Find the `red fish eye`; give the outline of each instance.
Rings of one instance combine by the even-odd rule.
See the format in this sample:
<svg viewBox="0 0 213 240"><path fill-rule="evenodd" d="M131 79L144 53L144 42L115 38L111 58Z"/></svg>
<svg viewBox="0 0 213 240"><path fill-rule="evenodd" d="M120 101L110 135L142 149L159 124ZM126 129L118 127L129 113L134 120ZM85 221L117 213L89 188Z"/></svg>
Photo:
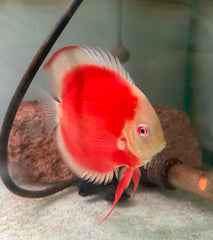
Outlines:
<svg viewBox="0 0 213 240"><path fill-rule="evenodd" d="M145 125L142 124L138 126L137 131L140 136L147 136L148 133L147 128Z"/></svg>

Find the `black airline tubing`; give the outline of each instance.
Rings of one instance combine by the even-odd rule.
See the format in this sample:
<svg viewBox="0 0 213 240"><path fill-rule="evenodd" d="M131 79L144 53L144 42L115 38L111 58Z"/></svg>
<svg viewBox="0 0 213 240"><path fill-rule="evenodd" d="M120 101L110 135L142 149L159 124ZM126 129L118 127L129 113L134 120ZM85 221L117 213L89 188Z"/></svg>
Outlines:
<svg viewBox="0 0 213 240"><path fill-rule="evenodd" d="M20 187L14 183L9 173L8 164L8 141L13 122L18 109L23 98L33 79L47 55L58 38L74 14L80 5L84 0L71 0L65 11L59 19L39 49L29 66L21 80L11 100L9 105L2 125L0 137L0 173L2 180L8 189L15 194L23 197L34 198L38 198L48 196L64 189L74 184L78 179L71 179L53 186L46 189L40 190L28 190Z"/></svg>

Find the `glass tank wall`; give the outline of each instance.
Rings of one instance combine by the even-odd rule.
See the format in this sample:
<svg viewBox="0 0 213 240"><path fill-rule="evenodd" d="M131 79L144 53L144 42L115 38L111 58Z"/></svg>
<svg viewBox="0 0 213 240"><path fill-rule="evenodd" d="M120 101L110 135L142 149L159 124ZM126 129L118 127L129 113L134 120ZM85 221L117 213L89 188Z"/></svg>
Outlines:
<svg viewBox="0 0 213 240"><path fill-rule="evenodd" d="M212 108L213 98L212 94L213 88L213 57L212 53L213 47L212 43L213 37L213 1L183 0L117 0L88 0L83 3L54 46L49 56L56 50L64 46L81 44L110 50L117 45L120 39L130 53L130 58L125 65L136 84L147 96L151 102L184 110L189 114L203 148L213 152L213 112ZM11 97L18 83L36 52L69 1L61 0L43 1L35 0L29 1L11 0L9 1L0 1L0 80L1 84L0 93L0 121L1 123ZM36 99L36 86L47 89L45 80L41 69L36 76L31 87L26 96L25 100ZM118 17L122 12L122 19L120 29L117 23Z"/></svg>

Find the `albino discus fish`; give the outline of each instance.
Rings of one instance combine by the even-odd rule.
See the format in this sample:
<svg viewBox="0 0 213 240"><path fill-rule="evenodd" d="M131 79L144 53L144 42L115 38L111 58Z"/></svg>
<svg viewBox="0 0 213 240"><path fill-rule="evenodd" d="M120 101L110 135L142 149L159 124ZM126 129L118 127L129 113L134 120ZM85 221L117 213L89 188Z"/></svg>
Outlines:
<svg viewBox="0 0 213 240"><path fill-rule="evenodd" d="M62 157L74 172L80 177L97 184L110 182L114 174L118 177L118 171L119 167L123 167L119 174L119 183L117 188L113 205L108 214L102 219L100 223L104 221L112 211L125 189L129 184L132 178L134 185L134 196L139 182L140 176L139 167L150 161L155 154L159 152L165 147L166 143L160 122L152 106L145 96L134 84L128 73L124 69L117 58L111 55L109 52L96 49L78 46L72 46L63 48L54 53L44 67L50 77L51 83L56 99L44 94L40 101L41 106L46 113L47 121L47 126L50 131L56 128L56 140L59 151Z"/></svg>

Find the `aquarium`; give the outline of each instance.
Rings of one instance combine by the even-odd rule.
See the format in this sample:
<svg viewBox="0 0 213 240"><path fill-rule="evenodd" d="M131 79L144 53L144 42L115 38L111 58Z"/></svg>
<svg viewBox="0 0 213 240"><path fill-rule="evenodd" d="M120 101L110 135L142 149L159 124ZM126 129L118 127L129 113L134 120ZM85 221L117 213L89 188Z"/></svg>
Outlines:
<svg viewBox="0 0 213 240"><path fill-rule="evenodd" d="M213 6L212 1L186 0L88 0L82 2L48 54L35 76L20 106L11 130L8 148L9 160L9 172L14 182L20 187L30 191L42 191L58 184L65 184L62 189L69 188L52 195L42 198L29 199L14 195L0 182L1 203L4 207L0 211L1 220L0 233L4 239L72 239L102 239L106 238L117 239L210 239L212 235L213 211L212 201L213 197L212 177L213 153L213 128L211 123L213 119L212 102L213 77L212 58L213 20L212 16ZM48 60L58 49L74 45L86 46L97 49L106 49L117 55L137 87L145 94L159 116L167 142L166 149L141 169L141 182L136 192L134 200L126 201L133 192L133 187L124 192L123 199L104 222L97 227L99 222L111 208L117 184L116 180L107 186L91 185L80 181L61 158L56 146L54 130L49 133L45 132L45 116L37 102L41 89L51 92L43 67ZM56 0L34 1L16 0L0 1L0 79L1 83L0 94L0 125L2 124L10 101L21 79L39 48L70 2L66 0ZM152 161L159 158L159 164ZM179 160L186 164L183 168ZM152 187L157 184L162 187ZM123 147L122 140L119 147ZM72 179L71 183L66 182Z"/></svg>

